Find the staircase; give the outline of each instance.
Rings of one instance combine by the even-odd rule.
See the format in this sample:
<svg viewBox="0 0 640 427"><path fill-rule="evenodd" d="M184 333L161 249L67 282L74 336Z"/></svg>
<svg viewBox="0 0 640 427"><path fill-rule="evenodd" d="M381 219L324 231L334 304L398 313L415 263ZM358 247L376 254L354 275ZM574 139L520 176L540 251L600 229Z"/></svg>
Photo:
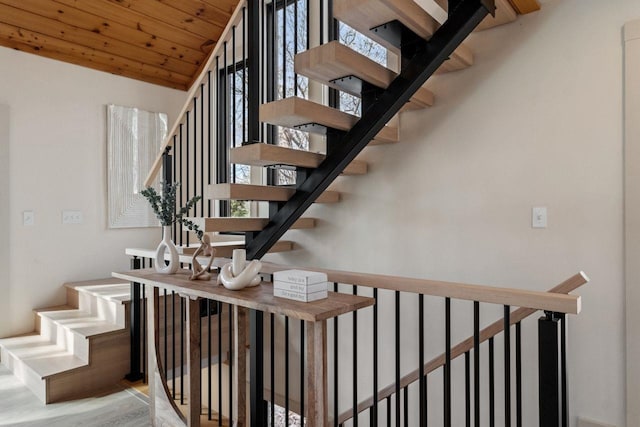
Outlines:
<svg viewBox="0 0 640 427"><path fill-rule="evenodd" d="M0 340L1 361L45 404L93 395L97 391L118 383L130 369L129 353L130 339L128 326L129 318L130 283L115 279L104 279L64 284L68 298L66 305L35 310L35 330L31 333Z"/></svg>
<svg viewBox="0 0 640 427"><path fill-rule="evenodd" d="M270 170L287 169L296 171L296 184L282 186L268 179L266 185L243 182L230 182L229 172L217 173L217 183L206 184L202 178L199 191L195 172L193 176L193 192L209 201L236 201L269 202L269 216L241 218L204 216L204 208L191 219L207 233L244 233L246 238L234 241L233 248L245 247L249 258L260 258L269 252L281 252L296 249L292 242L281 239L289 229L314 229L316 220L302 216L313 203L339 203L341 194L329 187L338 176L367 175L369 165L357 156L370 145L395 144L401 141L397 117L400 112L429 108L434 105L436 96L424 84L433 75L463 71L472 67L475 59L472 51L463 41L473 31L485 30L515 21L519 13L529 12L520 1L496 0L494 17L481 0L460 1L443 25L413 0L333 0L332 16L388 50L390 58L398 58L396 68L392 62L384 66L329 36L327 42L295 54L291 68L295 75L308 78L311 85L330 88L328 105L303 97L272 94L261 104L250 79L260 79L258 86L269 87L265 76L249 68L249 83L241 88L247 101L248 129L242 145L233 142L223 155L230 169L240 165L257 168L250 174L269 176ZM206 124L203 101L206 86L210 102L216 64L222 70L228 68L227 55L215 49L199 85L194 85L182 117L175 125L163 148L174 149L173 157L178 157L178 135L180 143L180 161L165 159L165 168L173 169L168 176L175 180L189 183L190 173L177 166L185 163L182 152L182 138L193 122L193 156L198 150L198 101L200 101L200 125ZM281 145L277 140L260 141L260 136L277 127L326 136L326 143L319 153ZM339 109L336 100L338 91L361 98L361 117ZM247 20L251 19L250 5L240 4L235 20L229 24L233 30L240 26L247 27ZM159 171L163 159L159 156L146 182L150 184ZM243 50L250 59L261 47L249 45ZM232 131L226 122L226 132L215 138L229 138ZM194 157L192 170L205 170ZM218 243L216 247L227 253L230 246ZM436 0L445 11L448 6L447 0ZM221 154L222 146L218 140L216 150ZM200 143L206 138L202 129ZM217 110L225 107L213 105ZM203 157L206 149L200 148Z"/></svg>

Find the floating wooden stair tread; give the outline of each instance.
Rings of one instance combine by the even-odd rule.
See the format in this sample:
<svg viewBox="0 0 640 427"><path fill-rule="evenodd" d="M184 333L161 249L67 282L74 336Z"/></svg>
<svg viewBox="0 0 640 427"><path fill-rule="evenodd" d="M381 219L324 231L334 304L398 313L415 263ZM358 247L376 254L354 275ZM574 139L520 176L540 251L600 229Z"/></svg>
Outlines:
<svg viewBox="0 0 640 427"><path fill-rule="evenodd" d="M387 48L397 52L399 50L372 29L396 20L400 22L419 36L428 40L440 25L435 19L413 0L334 0L334 17L374 40ZM473 64L473 55L469 48L461 44L439 70L442 72L463 69Z"/></svg>
<svg viewBox="0 0 640 427"><path fill-rule="evenodd" d="M337 41L332 41L296 55L295 60L295 69L297 73L334 88L359 96L361 94L356 90L350 90L350 85L342 85L334 81L352 76L385 90L398 74ZM432 92L422 86L408 103L415 103L414 108L423 108L433 105L434 96Z"/></svg>
<svg viewBox="0 0 640 427"><path fill-rule="evenodd" d="M308 168L316 168L325 160L325 155L317 153L289 148L270 144L258 143L230 149L230 161L231 163L265 167L272 166L288 166ZM343 175L362 175L367 173L368 166L367 163L359 160L354 160L342 171Z"/></svg>
<svg viewBox="0 0 640 427"><path fill-rule="evenodd" d="M489 15L476 27L476 31L480 31L509 23L515 21L517 18L517 13L508 0L495 0L496 11L495 12L495 17ZM438 5L446 11L448 10L448 0L435 0Z"/></svg>
<svg viewBox="0 0 640 427"><path fill-rule="evenodd" d="M20 361L34 372L40 379L44 379L53 375L81 367L86 366L87 362L74 355L61 346L38 334L34 334L4 339L0 340L0 347L9 353L16 359Z"/></svg>
<svg viewBox="0 0 640 427"><path fill-rule="evenodd" d="M70 310L57 310L49 311L45 310L36 312L42 318L44 318L67 330L80 336L86 338L93 336L122 330L122 327L107 321L88 312L76 309Z"/></svg>
<svg viewBox="0 0 640 427"><path fill-rule="evenodd" d="M208 198L216 200L241 200L264 201L273 201L284 202L288 201L295 192L295 188L280 186L268 186L240 184L215 184L208 187ZM339 201L340 195L337 191L325 191L316 199L315 203L334 203Z"/></svg>
<svg viewBox="0 0 640 427"><path fill-rule="evenodd" d="M259 231L263 230L269 222L269 218L238 218L230 217L208 218L196 217L198 218L188 218L199 226L204 232L236 232ZM290 229L307 229L315 227L315 218L299 218Z"/></svg>
<svg viewBox="0 0 640 427"><path fill-rule="evenodd" d="M340 111L336 109L301 98L297 97L292 97L265 104L260 106L260 120L269 124L293 128L299 128L305 125L315 124L340 130L347 131L352 128L359 119L359 117ZM399 141L398 129L390 126L385 126L374 139L373 143L393 143ZM313 132L314 128L304 129Z"/></svg>
<svg viewBox="0 0 640 427"><path fill-rule="evenodd" d="M211 246L216 249L215 257L231 258L234 249L245 249L245 243L243 239L242 241L213 242ZM293 250L293 242L289 241L278 241L269 251L269 253L288 252ZM191 255L196 251L197 247L183 247L181 252L185 255Z"/></svg>

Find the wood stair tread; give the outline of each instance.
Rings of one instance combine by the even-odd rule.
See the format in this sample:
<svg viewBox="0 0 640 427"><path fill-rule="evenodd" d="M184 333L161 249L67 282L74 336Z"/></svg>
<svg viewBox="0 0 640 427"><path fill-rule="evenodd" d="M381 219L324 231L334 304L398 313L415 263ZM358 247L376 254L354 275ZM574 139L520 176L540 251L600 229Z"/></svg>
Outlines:
<svg viewBox="0 0 640 427"><path fill-rule="evenodd" d="M64 287L81 292L87 293L93 296L116 302L124 303L130 301L130 283L114 278L107 278L103 279L100 279L76 282L65 283Z"/></svg>
<svg viewBox="0 0 640 427"><path fill-rule="evenodd" d="M495 17L489 15L476 27L475 31L480 31L488 29L515 21L517 18L517 13L508 0L495 0L496 11L495 12ZM448 7L448 0L434 0L443 10L447 11Z"/></svg>
<svg viewBox="0 0 640 427"><path fill-rule="evenodd" d="M398 74L337 41L330 42L297 54L295 58L295 72L333 88L341 90L356 96L361 94L351 90L347 87L336 84L334 80L350 76L354 76L379 88L386 89ZM423 86L414 95L408 103L414 103L414 108L423 108L433 105L434 99L434 94Z"/></svg>
<svg viewBox="0 0 640 427"><path fill-rule="evenodd" d="M335 0L334 5L334 17L374 40L390 50L398 52L398 49L371 29L395 20L399 21L419 36L427 40L431 37L440 25L431 15L413 0ZM465 68L473 64L473 54L469 48L462 44L452 53L451 58L440 67L439 72L453 71Z"/></svg>
<svg viewBox="0 0 640 427"><path fill-rule="evenodd" d="M298 97L289 97L284 99L260 105L260 120L269 124L286 127L293 128L309 124L316 124L344 131L348 131L357 123L359 117L343 112L331 107L320 104ZM385 126L376 136L372 142L374 144L399 142L398 129L391 126Z"/></svg>
<svg viewBox="0 0 640 427"><path fill-rule="evenodd" d="M0 346L14 357L19 360L38 375L42 379L67 371L85 366L87 366L87 362L75 356L63 347L53 342L38 334L2 339L0 339Z"/></svg>
<svg viewBox="0 0 640 427"><path fill-rule="evenodd" d="M231 258L233 254L234 249L245 249L245 244L244 239L240 241L212 242L211 246L216 249L215 257ZM274 244L269 251L269 253L287 252L293 250L293 242L280 240ZM178 248L182 250L182 254L187 255L192 255L199 246L192 246L188 247Z"/></svg>
<svg viewBox="0 0 640 427"><path fill-rule="evenodd" d="M229 217L218 217L212 218L198 217L188 218L199 226L204 232L236 232L259 231L263 230L269 222L269 218L263 218L247 217L243 218ZM315 227L315 218L299 218L290 229L307 229Z"/></svg>
<svg viewBox="0 0 640 427"><path fill-rule="evenodd" d="M231 163L265 167L272 166L290 166L308 168L316 168L324 161L326 156L323 154L289 148L270 144L261 143L258 143L230 149L230 161ZM342 172L343 175L362 175L367 173L368 166L366 162L355 159Z"/></svg>
<svg viewBox="0 0 640 427"><path fill-rule="evenodd" d="M220 200L241 200L264 201L273 201L284 202L288 201L295 192L295 188L282 186L269 186L241 184L214 184L209 186L207 191L209 199ZM340 196L339 192L327 190L316 199L315 203L334 203L339 201Z"/></svg>
<svg viewBox="0 0 640 427"><path fill-rule="evenodd" d="M89 312L77 309L71 310L37 311L37 314L42 318L46 318L57 325L66 329L69 331L86 338L96 335L110 333L124 329L118 325L105 320Z"/></svg>

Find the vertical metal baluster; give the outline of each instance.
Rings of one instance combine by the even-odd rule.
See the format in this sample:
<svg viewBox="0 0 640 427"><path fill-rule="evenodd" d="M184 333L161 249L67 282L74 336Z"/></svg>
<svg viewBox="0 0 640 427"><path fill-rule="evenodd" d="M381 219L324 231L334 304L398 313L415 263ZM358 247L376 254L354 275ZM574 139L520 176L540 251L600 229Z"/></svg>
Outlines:
<svg viewBox="0 0 640 427"><path fill-rule="evenodd" d="M465 367L465 423L466 427L471 427L471 402L470 379L470 354L467 350L464 355Z"/></svg>
<svg viewBox="0 0 640 427"><path fill-rule="evenodd" d="M408 427L409 426L408 419L408 386L405 386L403 390L404 392L403 405L404 417L404 427Z"/></svg>
<svg viewBox="0 0 640 427"><path fill-rule="evenodd" d="M309 50L310 46L310 17L309 0L306 0L306 33L305 31L306 37L306 50ZM322 0L320 0L320 3L322 3Z"/></svg>
<svg viewBox="0 0 640 427"><path fill-rule="evenodd" d="M353 426L357 427L358 425L358 371L357 373L358 359L357 334L358 320L357 311L353 311L353 344L353 364L352 368L353 380ZM357 286L353 284L353 295L357 295Z"/></svg>
<svg viewBox="0 0 640 427"><path fill-rule="evenodd" d="M522 378L521 343L521 325L518 321L515 326L515 335L516 343L515 341L516 349L515 347L516 357L516 423L517 427L522 427Z"/></svg>
<svg viewBox="0 0 640 427"><path fill-rule="evenodd" d="M294 29L292 37L293 39L294 59L298 51L298 4L299 0L294 0ZM297 96L298 94L297 82L298 76L294 68L294 79L293 83L294 87L294 96Z"/></svg>
<svg viewBox="0 0 640 427"><path fill-rule="evenodd" d="M180 155L179 170L180 182L183 178L183 162L184 164L183 157L183 123L180 123L179 128L179 147L180 147L179 151ZM183 187L181 184L178 190L179 194L179 201L176 205L183 203ZM182 227L178 227L179 233L179 245L182 246L183 244L183 236L184 234L181 228Z"/></svg>
<svg viewBox="0 0 640 427"><path fill-rule="evenodd" d="M374 426L378 426L378 289L373 287L373 297L375 301L373 308L373 400L372 421Z"/></svg>
<svg viewBox="0 0 640 427"><path fill-rule="evenodd" d="M233 370L234 360L235 354L233 350L233 334L232 332L234 328L233 317L233 310L231 304L228 307L228 314L229 330L230 330L228 343L229 347L229 352L228 350L229 358L228 370L229 374L229 422L233 424Z"/></svg>
<svg viewBox="0 0 640 427"><path fill-rule="evenodd" d="M444 423L445 427L451 427L451 348L451 321L450 304L451 306L450 298L445 298L445 354L444 377Z"/></svg>
<svg viewBox="0 0 640 427"><path fill-rule="evenodd" d="M474 301L474 427L480 427L480 304L478 301Z"/></svg>
<svg viewBox="0 0 640 427"><path fill-rule="evenodd" d="M147 383L147 325L147 312L146 289L146 285L141 284L142 292L142 345L141 343L142 350L142 370L143 378L142 376L143 383Z"/></svg>
<svg viewBox="0 0 640 427"><path fill-rule="evenodd" d="M270 382L271 388L270 399L270 403L271 425L274 426L275 420L275 316L272 312L270 315L270 332L271 330L270 339Z"/></svg>
<svg viewBox="0 0 640 427"><path fill-rule="evenodd" d="M212 153L212 129L211 125L212 107L212 97L211 74L211 69L207 73L207 98L208 102L207 115L207 130L208 134L207 143L207 163L208 167L207 180L208 185L212 185L212 164L213 160ZM207 201L208 207L207 214L210 218L212 215L212 202L209 197ZM217 67L216 70L217 73Z"/></svg>
<svg viewBox="0 0 640 427"><path fill-rule="evenodd" d="M176 292L172 291L172 397L175 401L176 397L176 350L175 352L176 344L176 332L175 299L175 293Z"/></svg>
<svg viewBox="0 0 640 427"><path fill-rule="evenodd" d="M504 307L504 366L505 374L504 378L505 396L505 427L511 427L511 365L510 348L511 344L510 335L510 306L506 305Z"/></svg>
<svg viewBox="0 0 640 427"><path fill-rule="evenodd" d="M218 423L219 427L223 426L222 425L223 402L222 395L222 352L222 326L223 304L219 301L217 302L218 330Z"/></svg>
<svg viewBox="0 0 640 427"><path fill-rule="evenodd" d="M180 206L184 203L189 199L190 190L190 180L189 182L190 174L189 166L190 160L190 148L189 150L190 142L190 133L189 129L190 121L190 111L186 111L186 121L185 125L186 139L185 145L186 147L185 176L185 199L181 198ZM189 233L182 231L185 236L185 243L187 246L189 245L190 237Z"/></svg>
<svg viewBox="0 0 640 427"><path fill-rule="evenodd" d="M284 5L282 11L282 74L283 78L282 91L282 97L283 99L287 97L286 88L287 90L286 77L286 50L287 46L286 45L287 33L286 29L287 7L287 0L283 0Z"/></svg>
<svg viewBox="0 0 640 427"><path fill-rule="evenodd" d="M163 292L164 300L163 298L164 308L164 313L163 311L164 317L164 365L163 363L165 374L166 374L168 366L168 296L167 291L165 288ZM168 381L168 377L164 379Z"/></svg>
<svg viewBox="0 0 640 427"><path fill-rule="evenodd" d="M173 147L174 153L172 157L173 165L172 176L174 182L180 181L181 177L176 177L177 169L176 164L177 166L177 156L178 158L176 147L177 149L177 137L174 133L173 138ZM178 222L173 223L173 241L178 243ZM176 207L174 207L174 216L175 213Z"/></svg>
<svg viewBox="0 0 640 427"><path fill-rule="evenodd" d="M389 396L386 398L387 406L387 426L390 427L391 427L391 422L392 418L391 413L392 408L391 403L391 396Z"/></svg>
<svg viewBox="0 0 640 427"><path fill-rule="evenodd" d="M320 7L319 26L320 30L319 35L319 43L320 45L324 44L324 0L320 0Z"/></svg>
<svg viewBox="0 0 640 427"><path fill-rule="evenodd" d="M198 137L197 132L197 99L195 96L193 99L193 197L198 196L197 185L198 184L197 177L197 160L198 156L197 149L197 141ZM193 216L197 215L197 204L194 204L193 209ZM187 212L187 216L189 216L190 212ZM189 195L187 192L187 198Z"/></svg>
<svg viewBox="0 0 640 427"><path fill-rule="evenodd" d="M200 192L199 194L201 198L200 203L200 216L204 218L204 181L204 173L205 169L204 164L205 155L204 144L205 137L204 136L204 84L201 84L200 87Z"/></svg>
<svg viewBox="0 0 640 427"><path fill-rule="evenodd" d="M419 366L418 370L419 374L419 426L424 426L426 422L426 403L425 389L426 377L424 373L425 360L424 337L424 295L419 293L418 300L419 315L418 318L418 341L419 353L418 358Z"/></svg>
<svg viewBox="0 0 640 427"><path fill-rule="evenodd" d="M304 404L305 368L305 327L304 320L300 320L300 367L301 365L300 374L300 414L301 420L304 420L305 408Z"/></svg>
<svg viewBox="0 0 640 427"><path fill-rule="evenodd" d="M285 426L288 427L289 425L289 363L289 320L288 316L285 316Z"/></svg>
<svg viewBox="0 0 640 427"><path fill-rule="evenodd" d="M212 336L211 331L212 327L211 314L211 300L207 299L206 305L207 313L208 338L207 343L208 365L207 363L207 379L208 401L208 420L212 420L212 365Z"/></svg>
<svg viewBox="0 0 640 427"><path fill-rule="evenodd" d="M243 7L242 12L242 23L243 21L242 30L242 86L242 132L241 143L247 140L246 135L246 97L247 91L246 87L247 79L246 53L245 49L246 43L245 30L246 32L246 21L245 17L246 13L246 7ZM262 91L260 91L261 97L262 95Z"/></svg>
<svg viewBox="0 0 640 427"><path fill-rule="evenodd" d="M180 305L180 401L183 406L184 404L184 358L183 360L184 352L184 330L185 306L183 297L179 297Z"/></svg>
<svg viewBox="0 0 640 427"><path fill-rule="evenodd" d="M561 385L562 425L564 427L569 427L568 395L567 366L567 357L566 340L567 342L566 331L567 326L566 324L567 318L565 313L559 313L560 320L561 340L561 345L560 352L561 363L560 367L561 371Z"/></svg>
<svg viewBox="0 0 640 427"><path fill-rule="evenodd" d="M339 405L339 390L338 381L339 377L338 350L338 316L333 318L334 328L334 332L333 337L334 341L333 345L334 375L334 402L333 406L334 412L334 426L338 427ZM333 291L338 293L338 283L334 282L334 286Z"/></svg>
<svg viewBox="0 0 640 427"><path fill-rule="evenodd" d="M489 340L489 427L495 427L495 403L494 399L495 393L495 383L494 378L495 374L494 355L494 339L492 336Z"/></svg>
<svg viewBox="0 0 640 427"><path fill-rule="evenodd" d="M400 426L401 415L400 400L401 399L400 392L400 292L395 290L395 389L396 411L395 417L396 421L396 426Z"/></svg>
<svg viewBox="0 0 640 427"><path fill-rule="evenodd" d="M233 75L231 83L232 83L232 99L230 107L232 111L231 120L231 126L232 138L230 146L235 147L237 143L236 126L237 101L236 84L237 77L236 46L236 26L232 26L232 70ZM231 170L232 178L232 182L236 183L236 166L232 164Z"/></svg>

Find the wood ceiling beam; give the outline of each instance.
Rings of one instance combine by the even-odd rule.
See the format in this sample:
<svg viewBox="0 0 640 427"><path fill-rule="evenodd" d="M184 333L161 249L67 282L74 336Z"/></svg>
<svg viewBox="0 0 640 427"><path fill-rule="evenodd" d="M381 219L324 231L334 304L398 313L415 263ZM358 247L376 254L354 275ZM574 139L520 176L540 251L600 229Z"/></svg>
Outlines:
<svg viewBox="0 0 640 427"><path fill-rule="evenodd" d="M201 50L183 46L166 39L140 30L135 25L131 26L123 24L107 17L96 14L99 10L86 11L77 8L77 0L54 0L48 3L47 16L65 23L77 26L87 30L96 32L115 39L133 44L139 47L152 49L162 54L199 66L204 56ZM92 2L86 2L81 6L86 8L96 4ZM39 7L39 13L43 13Z"/></svg>
<svg viewBox="0 0 640 427"><path fill-rule="evenodd" d="M183 76L177 75L162 69L154 69L143 63L122 58L92 49L87 48L80 50L78 46L72 43L35 32L21 29L4 23L0 23L0 45L22 51L62 61L143 81L171 88L183 90L187 89L187 79Z"/></svg>
<svg viewBox="0 0 640 427"><path fill-rule="evenodd" d="M211 37L212 30L210 23L162 3L158 2L123 0L107 0L120 6L146 15L152 17L166 25L173 26L204 37ZM216 26L220 32L224 29L224 25Z"/></svg>
<svg viewBox="0 0 640 427"><path fill-rule="evenodd" d="M0 22L20 28L36 31L51 38L56 38L77 44L79 49L83 47L97 50L134 61L141 61L152 67L163 69L176 75L181 75L188 79L197 71L197 66L159 54L149 49L141 48L89 31L14 7L4 4L0 4ZM12 2L16 0L2 0Z"/></svg>

